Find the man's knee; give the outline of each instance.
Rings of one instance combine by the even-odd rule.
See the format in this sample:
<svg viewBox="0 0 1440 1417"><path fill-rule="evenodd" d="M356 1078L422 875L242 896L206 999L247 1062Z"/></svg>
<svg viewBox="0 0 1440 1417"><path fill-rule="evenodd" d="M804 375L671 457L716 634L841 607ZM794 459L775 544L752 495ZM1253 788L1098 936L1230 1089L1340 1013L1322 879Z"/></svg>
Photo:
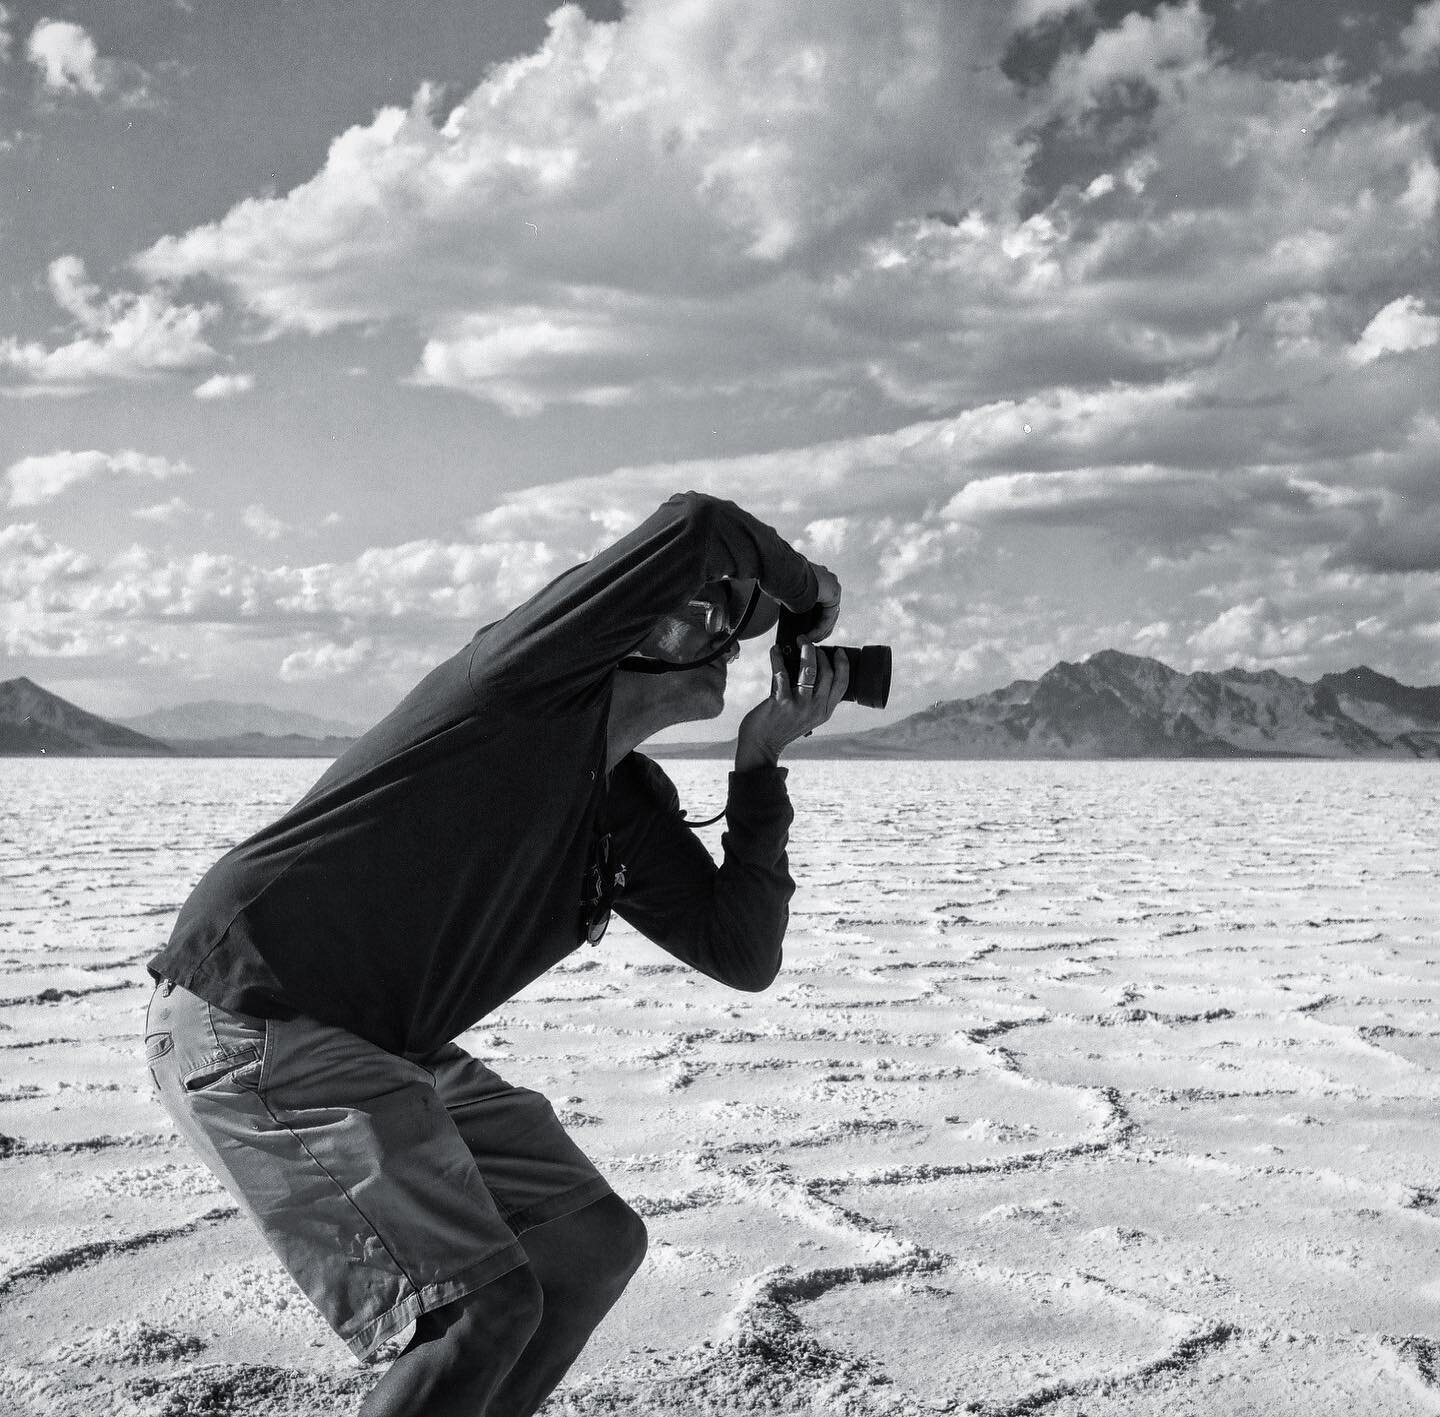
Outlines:
<svg viewBox="0 0 1440 1417"><path fill-rule="evenodd" d="M648 1232L643 1220L632 1208L616 1195L606 1199L614 1204L610 1206L612 1231L612 1252L614 1260L614 1274L622 1290L644 1261L648 1246Z"/></svg>
<svg viewBox="0 0 1440 1417"><path fill-rule="evenodd" d="M522 1352L540 1325L544 1306L542 1285L528 1265L521 1265L469 1294L421 1316L417 1323L411 1347L433 1344L436 1355L444 1354L449 1362L465 1366L492 1362L503 1350L513 1359Z"/></svg>
<svg viewBox="0 0 1440 1417"><path fill-rule="evenodd" d="M521 1239L531 1257L531 1267L549 1294L579 1299L582 1291L608 1306L619 1297L645 1257L648 1241L646 1226L638 1214L613 1193L573 1213L525 1232Z"/></svg>
<svg viewBox="0 0 1440 1417"><path fill-rule="evenodd" d="M612 1301L619 1296L642 1263L648 1247L648 1233L642 1218L618 1196L612 1194L601 1199L576 1215L576 1222L585 1226L591 1242L588 1248L592 1257L590 1272L591 1283Z"/></svg>

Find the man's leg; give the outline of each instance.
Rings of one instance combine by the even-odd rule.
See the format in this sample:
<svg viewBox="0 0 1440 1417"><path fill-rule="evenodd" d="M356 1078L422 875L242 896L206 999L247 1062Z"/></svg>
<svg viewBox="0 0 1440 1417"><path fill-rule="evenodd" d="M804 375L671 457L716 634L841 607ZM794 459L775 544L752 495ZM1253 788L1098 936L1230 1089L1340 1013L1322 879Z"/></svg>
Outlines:
<svg viewBox="0 0 1440 1417"><path fill-rule="evenodd" d="M542 1292L507 1216L502 1215L436 1091L430 1070L313 1019L267 1021L228 1013L177 987L161 985L146 1017L146 1051L162 1102L179 1128L252 1219L300 1286L360 1358L420 1316L420 1359L399 1363L394 1381L380 1388L374 1412L478 1413L528 1344L541 1319ZM407 1386L421 1394L409 1408L401 1402Z"/></svg>
<svg viewBox="0 0 1440 1417"><path fill-rule="evenodd" d="M494 1417L530 1417L564 1376L606 1313L613 1307L644 1258L647 1237L642 1219L613 1193L581 1209L523 1232L519 1238L530 1259L529 1269L543 1292L543 1316L529 1344L504 1380L486 1412Z"/></svg>
<svg viewBox="0 0 1440 1417"><path fill-rule="evenodd" d="M541 1287L527 1266L508 1272L471 1294L420 1317L412 1341L364 1401L359 1417L483 1417L491 1411L496 1392L543 1327Z"/></svg>

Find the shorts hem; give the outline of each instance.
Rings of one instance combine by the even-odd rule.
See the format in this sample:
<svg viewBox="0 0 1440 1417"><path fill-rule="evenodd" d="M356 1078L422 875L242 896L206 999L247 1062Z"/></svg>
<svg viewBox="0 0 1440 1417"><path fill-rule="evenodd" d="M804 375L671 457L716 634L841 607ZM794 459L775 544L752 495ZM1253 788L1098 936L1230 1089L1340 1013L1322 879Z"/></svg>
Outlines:
<svg viewBox="0 0 1440 1417"><path fill-rule="evenodd" d="M603 1176L595 1175L569 1190L547 1197L519 1211L507 1213L505 1219L508 1226L518 1235L547 1222L568 1215L614 1192Z"/></svg>
<svg viewBox="0 0 1440 1417"><path fill-rule="evenodd" d="M412 1289L393 1306L353 1335L342 1337L355 1357L367 1364L373 1361L375 1350L422 1315L464 1297L526 1263L528 1257L518 1241L512 1241L452 1278L428 1284L417 1290Z"/></svg>

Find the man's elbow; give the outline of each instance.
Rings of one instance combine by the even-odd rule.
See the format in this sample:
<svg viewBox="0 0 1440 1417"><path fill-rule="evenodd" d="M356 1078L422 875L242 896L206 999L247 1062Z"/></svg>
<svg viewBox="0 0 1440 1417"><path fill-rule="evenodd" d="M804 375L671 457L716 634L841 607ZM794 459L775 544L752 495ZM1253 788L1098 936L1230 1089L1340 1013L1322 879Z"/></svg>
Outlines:
<svg viewBox="0 0 1440 1417"><path fill-rule="evenodd" d="M679 516L691 527L697 530L705 530L719 500L713 495L690 490L673 494L668 500L667 505L676 508Z"/></svg>

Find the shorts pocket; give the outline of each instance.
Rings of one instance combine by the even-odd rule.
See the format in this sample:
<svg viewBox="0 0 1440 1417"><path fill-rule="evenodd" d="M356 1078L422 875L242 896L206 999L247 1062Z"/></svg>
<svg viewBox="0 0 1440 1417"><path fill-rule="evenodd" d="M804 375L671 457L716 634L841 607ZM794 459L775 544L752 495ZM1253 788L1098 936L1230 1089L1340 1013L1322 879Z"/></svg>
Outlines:
<svg viewBox="0 0 1440 1417"><path fill-rule="evenodd" d="M231 1053L216 1057L185 1073L181 1080L186 1091L195 1092L207 1089L227 1081L239 1084L258 1080L263 1055L259 1046L251 1043Z"/></svg>

